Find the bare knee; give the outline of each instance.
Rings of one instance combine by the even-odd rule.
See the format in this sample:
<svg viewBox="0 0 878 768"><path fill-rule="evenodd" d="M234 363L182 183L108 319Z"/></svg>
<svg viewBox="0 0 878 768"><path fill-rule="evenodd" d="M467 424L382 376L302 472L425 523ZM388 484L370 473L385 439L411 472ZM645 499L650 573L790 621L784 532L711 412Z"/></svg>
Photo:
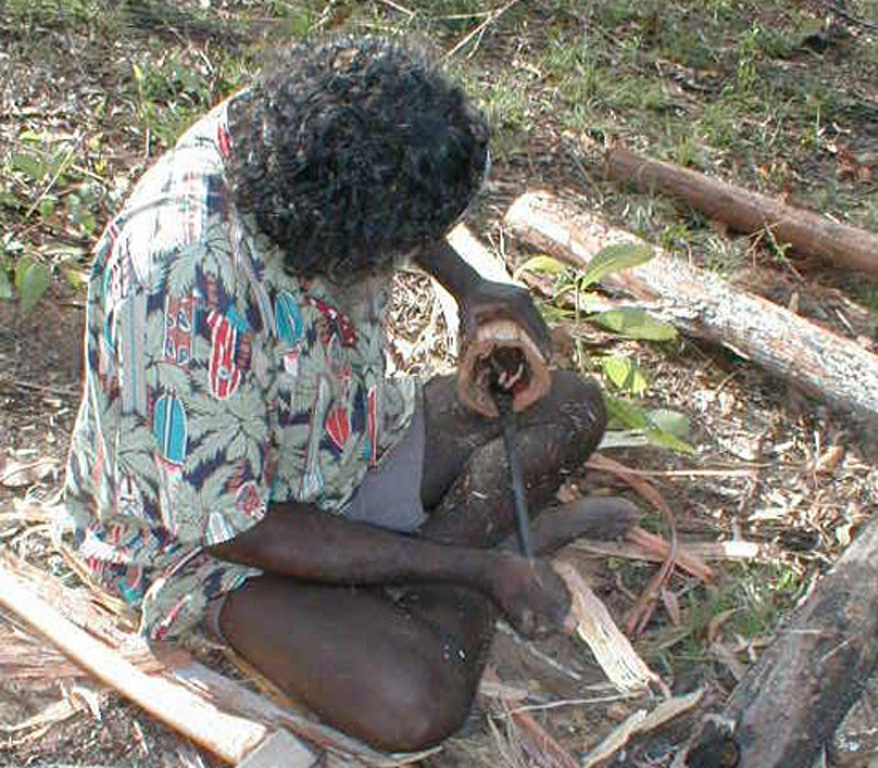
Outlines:
<svg viewBox="0 0 878 768"><path fill-rule="evenodd" d="M569 414L580 422L580 428L589 429L606 424L606 411L600 387L596 380L590 377L583 377L573 371L563 370L552 371L552 384L551 393L552 405L559 411L565 415Z"/></svg>
<svg viewBox="0 0 878 768"><path fill-rule="evenodd" d="M607 421L607 411L601 390L597 382L591 378L585 378L571 371L560 370L552 372L552 389L544 407L548 410L547 419L565 431L567 439L580 448L583 455L587 456L597 447L605 432Z"/></svg>
<svg viewBox="0 0 878 768"><path fill-rule="evenodd" d="M442 668L442 662L435 664L425 662L416 670L409 670L407 674L401 674L387 687L380 711L375 711L375 719L365 737L373 746L387 751L412 752L436 746L454 733L462 726L470 711L473 693L457 670L450 666L448 672Z"/></svg>

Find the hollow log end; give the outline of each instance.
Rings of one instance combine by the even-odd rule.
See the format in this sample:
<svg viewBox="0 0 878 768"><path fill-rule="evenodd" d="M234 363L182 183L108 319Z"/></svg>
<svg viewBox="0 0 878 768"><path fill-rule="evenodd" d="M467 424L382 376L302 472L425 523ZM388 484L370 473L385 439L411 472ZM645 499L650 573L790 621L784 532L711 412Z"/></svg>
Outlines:
<svg viewBox="0 0 878 768"><path fill-rule="evenodd" d="M488 323L478 329L477 337L467 344L463 352L458 372L458 396L464 406L488 418L497 419L499 415L492 394L492 385L489 361L493 356L501 356L509 351L518 352L525 368L521 382L512 387L514 412L521 412L549 393L551 386L551 377L545 360L533 340L516 324L510 321L501 320Z"/></svg>

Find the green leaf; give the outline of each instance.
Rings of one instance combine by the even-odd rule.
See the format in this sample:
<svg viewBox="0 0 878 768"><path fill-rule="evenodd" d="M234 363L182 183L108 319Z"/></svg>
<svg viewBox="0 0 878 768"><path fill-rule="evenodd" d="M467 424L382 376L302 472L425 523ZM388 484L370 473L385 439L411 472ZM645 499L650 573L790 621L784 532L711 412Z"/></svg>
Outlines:
<svg viewBox="0 0 878 768"><path fill-rule="evenodd" d="M675 339L677 335L677 331L672 325L656 319L649 315L645 310L627 307L592 314L588 319L610 330L633 339L653 341L665 341Z"/></svg>
<svg viewBox="0 0 878 768"><path fill-rule="evenodd" d="M598 360L604 373L617 388L631 394L638 395L643 393L647 388L649 383L644 373L631 358L624 356L607 356Z"/></svg>
<svg viewBox="0 0 878 768"><path fill-rule="evenodd" d="M40 202L38 208L41 218L47 218L51 216L55 209L55 201L50 197L45 197Z"/></svg>
<svg viewBox="0 0 878 768"><path fill-rule="evenodd" d="M29 152L20 152L13 155L10 159L11 167L16 170L25 175L29 180L39 182L43 180L46 174L46 169L45 164L41 158L34 154Z"/></svg>
<svg viewBox="0 0 878 768"><path fill-rule="evenodd" d="M85 289L87 287L89 276L87 272L70 268L72 269L64 269L62 272L64 279L71 287L77 290Z"/></svg>
<svg viewBox="0 0 878 768"><path fill-rule="evenodd" d="M12 298L12 285L5 269L0 268L0 300L8 300Z"/></svg>
<svg viewBox="0 0 878 768"><path fill-rule="evenodd" d="M682 439L687 437L690 432L690 424L686 415L680 412L668 409L658 408L649 411L649 419L656 428Z"/></svg>
<svg viewBox="0 0 878 768"><path fill-rule="evenodd" d="M23 258L17 263L15 278L15 284L18 292L20 305L24 312L29 311L39 300L51 284L52 279L50 269L44 265L29 258Z"/></svg>
<svg viewBox="0 0 878 768"><path fill-rule="evenodd" d="M21 209L25 208L25 204L13 193L3 188L0 192L0 205L14 209Z"/></svg>
<svg viewBox="0 0 878 768"><path fill-rule="evenodd" d="M608 395L604 396L611 421L615 426L637 431L645 437L649 444L657 447L668 448L677 452L692 455L696 453L696 449L663 426L681 430L684 422L689 427L684 415L664 409L649 410L635 403ZM634 438L632 434L628 432L629 438Z"/></svg>
<svg viewBox="0 0 878 768"><path fill-rule="evenodd" d="M537 274L559 275L565 272L566 266L558 260L546 255L539 255L531 258L526 261L515 270L513 274L513 279L517 281L524 272L529 272Z"/></svg>
<svg viewBox="0 0 878 768"><path fill-rule="evenodd" d="M693 446L670 433L660 429L647 429L645 432L646 437L650 444L658 447L669 448L677 452L689 455L693 455L697 452Z"/></svg>
<svg viewBox="0 0 878 768"><path fill-rule="evenodd" d="M581 287L585 288L594 283L599 281L608 274L630 268L646 262L653 258L654 250L645 244L625 243L618 243L604 248L592 258L580 279Z"/></svg>
<svg viewBox="0 0 878 768"><path fill-rule="evenodd" d="M605 394L605 399L609 416L613 420L623 427L630 429L638 429L645 430L652 426L647 413L646 409L634 403Z"/></svg>

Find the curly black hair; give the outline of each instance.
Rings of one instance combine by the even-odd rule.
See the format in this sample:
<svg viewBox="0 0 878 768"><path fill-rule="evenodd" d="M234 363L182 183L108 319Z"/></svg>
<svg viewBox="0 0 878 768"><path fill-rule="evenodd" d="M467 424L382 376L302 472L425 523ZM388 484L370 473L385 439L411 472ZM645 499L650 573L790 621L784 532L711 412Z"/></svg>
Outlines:
<svg viewBox="0 0 878 768"><path fill-rule="evenodd" d="M438 240L463 213L481 184L487 161L488 128L483 118L467 101L460 87L450 82L426 56L380 39L338 40L313 47L296 47L283 54L284 67L264 76L230 107L231 158L229 167L235 201L282 250L286 269L295 275L357 275L389 265L395 259Z"/></svg>

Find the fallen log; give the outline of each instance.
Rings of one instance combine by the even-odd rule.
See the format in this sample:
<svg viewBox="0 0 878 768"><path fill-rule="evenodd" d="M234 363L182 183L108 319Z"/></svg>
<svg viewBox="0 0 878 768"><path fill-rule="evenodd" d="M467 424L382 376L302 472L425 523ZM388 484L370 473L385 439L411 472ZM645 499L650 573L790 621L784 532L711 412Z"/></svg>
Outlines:
<svg viewBox="0 0 878 768"><path fill-rule="evenodd" d="M716 720L708 720L688 751L688 766L721 765L713 756L727 753L730 737L739 754L738 768L810 768L821 749L830 741L837 727L863 691L870 676L878 670L878 518L873 518L804 602L795 610L773 642L734 690L720 718L731 725L731 733L717 738Z"/></svg>
<svg viewBox="0 0 878 768"><path fill-rule="evenodd" d="M611 179L631 184L644 191L656 191L674 196L685 201L694 208L744 234L754 234L769 228L777 242L790 244L794 250L804 255L811 255L878 276L878 236L868 231L839 223L814 212L784 204L770 197L743 189L680 166L647 158L625 149L610 149L605 158L606 173Z"/></svg>
<svg viewBox="0 0 878 768"><path fill-rule="evenodd" d="M814 396L819 397L838 407L872 419L878 418L878 357L856 344L762 298L749 293L704 270L700 270L656 249L656 256L647 263L604 278L601 282L649 304L649 309L690 335L726 346ZM620 243L645 244L633 235L613 227L590 214L547 193L529 193L517 199L504 218L513 232L528 243L578 268L584 267L592 256L608 245Z"/></svg>

